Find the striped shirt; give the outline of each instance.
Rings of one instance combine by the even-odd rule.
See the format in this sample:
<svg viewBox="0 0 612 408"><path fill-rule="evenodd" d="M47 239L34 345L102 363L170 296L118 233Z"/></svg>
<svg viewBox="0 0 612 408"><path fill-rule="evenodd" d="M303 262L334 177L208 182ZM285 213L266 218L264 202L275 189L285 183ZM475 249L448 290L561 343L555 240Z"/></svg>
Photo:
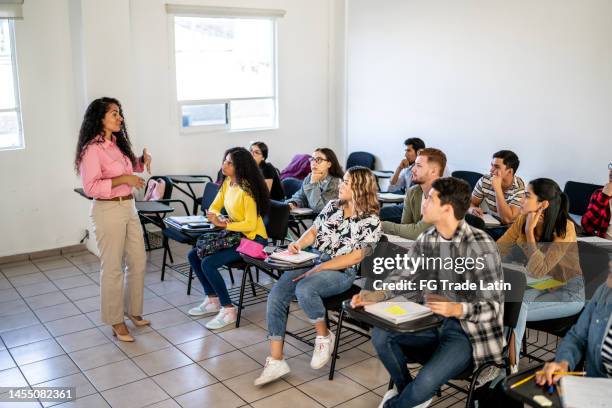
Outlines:
<svg viewBox="0 0 612 408"><path fill-rule="evenodd" d="M485 175L480 178L473 190L472 195L477 198L485 201L490 211L489 212L498 217L500 217L498 210L496 199L496 195L491 182L491 175ZM512 206L521 207L521 201L525 194L525 183L520 177L514 176L511 186L507 189L503 191L505 201Z"/></svg>
<svg viewBox="0 0 612 408"><path fill-rule="evenodd" d="M602 361L606 372L608 377L612 377L612 326L608 331L606 336L604 337L602 345Z"/></svg>

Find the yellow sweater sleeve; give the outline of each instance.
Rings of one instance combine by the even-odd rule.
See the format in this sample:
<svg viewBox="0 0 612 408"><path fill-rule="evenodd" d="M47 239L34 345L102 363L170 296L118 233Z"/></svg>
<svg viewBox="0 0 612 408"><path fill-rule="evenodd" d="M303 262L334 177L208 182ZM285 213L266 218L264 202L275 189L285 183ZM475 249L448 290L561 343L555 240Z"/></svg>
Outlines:
<svg viewBox="0 0 612 408"><path fill-rule="evenodd" d="M228 185L227 180L223 182L223 183L215 198L209 208L208 211L218 214L218 215L221 214L221 211L224 206L224 201L225 193L228 187Z"/></svg>
<svg viewBox="0 0 612 408"><path fill-rule="evenodd" d="M243 192L242 196L244 215L243 221L231 222L227 225L226 229L230 231L243 232L251 232L255 230L257 226L258 217L256 204L254 200L251 196L244 192Z"/></svg>

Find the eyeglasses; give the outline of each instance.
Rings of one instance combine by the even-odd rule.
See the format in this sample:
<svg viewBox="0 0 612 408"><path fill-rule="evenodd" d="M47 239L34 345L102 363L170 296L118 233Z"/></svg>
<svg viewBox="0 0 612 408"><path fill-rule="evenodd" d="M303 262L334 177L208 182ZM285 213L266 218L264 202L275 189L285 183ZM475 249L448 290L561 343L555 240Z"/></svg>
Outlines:
<svg viewBox="0 0 612 408"><path fill-rule="evenodd" d="M311 163L314 162L317 164L321 164L324 161L328 161L330 160L319 157L310 157L309 160Z"/></svg>
<svg viewBox="0 0 612 408"><path fill-rule="evenodd" d="M262 152L257 150L251 150L251 152L253 155L257 155L261 156L262 154Z"/></svg>

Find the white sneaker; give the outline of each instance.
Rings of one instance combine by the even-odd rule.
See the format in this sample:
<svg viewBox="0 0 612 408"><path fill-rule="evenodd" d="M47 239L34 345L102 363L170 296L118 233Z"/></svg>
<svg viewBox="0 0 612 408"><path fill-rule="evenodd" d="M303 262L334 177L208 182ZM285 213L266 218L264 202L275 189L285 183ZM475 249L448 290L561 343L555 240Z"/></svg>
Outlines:
<svg viewBox="0 0 612 408"><path fill-rule="evenodd" d="M395 387L392 388L385 393L381 402L378 407L379 408L383 408L385 403L390 399L398 395L398 393Z"/></svg>
<svg viewBox="0 0 612 408"><path fill-rule="evenodd" d="M221 308L220 302L217 297L212 297L205 296L204 301L199 306L192 308L188 311L189 315L194 316L200 316L211 315L219 312Z"/></svg>
<svg viewBox="0 0 612 408"><path fill-rule="evenodd" d="M213 330L220 329L231 324L235 323L237 319L237 312L235 307L228 307L230 308L221 307L219 313L212 319L206 323L205 328Z"/></svg>
<svg viewBox="0 0 612 408"><path fill-rule="evenodd" d="M284 359L278 360L273 359L272 357L268 356L263 370L259 377L255 379L254 384L256 386L260 386L269 383L278 379L290 372L290 367Z"/></svg>
<svg viewBox="0 0 612 408"><path fill-rule="evenodd" d="M519 369L519 365L517 364L513 364L511 365L510 366L510 370L511 374L515 374L518 373Z"/></svg>
<svg viewBox="0 0 612 408"><path fill-rule="evenodd" d="M310 365L314 369L319 369L323 367L330 360L334 345L335 341L335 336L330 330L328 337L320 336L316 336L313 354Z"/></svg>

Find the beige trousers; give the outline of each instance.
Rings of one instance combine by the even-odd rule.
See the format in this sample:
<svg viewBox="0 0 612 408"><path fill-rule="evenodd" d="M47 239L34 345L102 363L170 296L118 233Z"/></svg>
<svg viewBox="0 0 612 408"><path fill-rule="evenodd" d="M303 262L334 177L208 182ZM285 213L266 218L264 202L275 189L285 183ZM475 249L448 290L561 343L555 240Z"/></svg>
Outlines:
<svg viewBox="0 0 612 408"><path fill-rule="evenodd" d="M100 292L101 302L101 320L108 325L112 325L124 322L124 313L136 316L141 316L143 311L143 294L146 259L142 227L135 206L134 199L121 201L93 201L90 214L96 238L101 260ZM123 259L127 267L124 274Z"/></svg>

